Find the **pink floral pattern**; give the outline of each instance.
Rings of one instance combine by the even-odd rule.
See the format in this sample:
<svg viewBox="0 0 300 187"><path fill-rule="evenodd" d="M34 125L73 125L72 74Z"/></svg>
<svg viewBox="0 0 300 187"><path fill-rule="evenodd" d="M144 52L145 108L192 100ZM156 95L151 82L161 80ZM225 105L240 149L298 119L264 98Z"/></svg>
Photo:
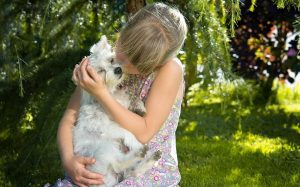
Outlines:
<svg viewBox="0 0 300 187"><path fill-rule="evenodd" d="M177 159L176 149L175 144L176 139L175 134L178 123L181 110L181 99L177 99L173 105L170 113L167 119L159 131L152 139L148 144L149 146L149 150L146 156L146 158L159 149L162 153L162 157L158 160L157 165L154 166L144 174L137 177L130 177L124 180L120 183L114 187L140 187L144 186L147 187L172 187L177 186L181 178L178 168ZM127 87L131 89L127 89L132 100L135 97L139 97L145 102L155 76L154 72L148 76L133 74L129 76L123 82L120 86L121 89ZM65 179L58 179L55 184L51 186L49 183L44 185L44 187L76 187L71 178L66 174Z"/></svg>
<svg viewBox="0 0 300 187"><path fill-rule="evenodd" d="M143 186L150 187L159 186L163 187L170 186L177 186L181 178L178 168L177 159L176 149L175 144L176 138L175 134L177 127L181 110L181 99L177 99L173 105L170 113L167 119L159 131L152 139L148 144L150 149L146 157L158 150L162 151L162 157L158 161L157 165L153 166L151 170L149 170L144 174L140 176L136 177L131 177L124 180L115 187L124 187L128 186L137 187ZM123 85L130 86L130 94L135 94L141 98L145 102L148 94L151 88L151 85L155 77L154 72L148 76L138 75L132 75L125 81Z"/></svg>

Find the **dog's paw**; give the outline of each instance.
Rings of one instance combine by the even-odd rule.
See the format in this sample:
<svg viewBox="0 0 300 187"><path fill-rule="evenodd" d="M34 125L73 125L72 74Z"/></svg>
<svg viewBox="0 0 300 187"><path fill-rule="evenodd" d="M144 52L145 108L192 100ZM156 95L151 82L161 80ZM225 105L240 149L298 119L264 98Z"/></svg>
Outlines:
<svg viewBox="0 0 300 187"><path fill-rule="evenodd" d="M137 156L143 158L144 158L147 153L149 149L150 148L146 145L145 145L140 149L141 150L137 152Z"/></svg>
<svg viewBox="0 0 300 187"><path fill-rule="evenodd" d="M143 102L141 101L143 100L136 99L133 101L131 101L131 103L129 107L129 110L137 114L142 117L146 114L146 109Z"/></svg>
<svg viewBox="0 0 300 187"><path fill-rule="evenodd" d="M119 183L125 179L124 176L124 172L119 172L121 173L116 173L116 177L118 181L118 183Z"/></svg>
<svg viewBox="0 0 300 187"><path fill-rule="evenodd" d="M162 154L163 153L159 150L157 151L154 153L153 152L152 158L155 162L156 161L160 159Z"/></svg>
<svg viewBox="0 0 300 187"><path fill-rule="evenodd" d="M126 154L130 151L128 146L124 143L124 139L120 138L115 140L119 143L119 148L121 152Z"/></svg>
<svg viewBox="0 0 300 187"><path fill-rule="evenodd" d="M132 111L142 117L145 116L146 112L142 110L138 109L135 109Z"/></svg>

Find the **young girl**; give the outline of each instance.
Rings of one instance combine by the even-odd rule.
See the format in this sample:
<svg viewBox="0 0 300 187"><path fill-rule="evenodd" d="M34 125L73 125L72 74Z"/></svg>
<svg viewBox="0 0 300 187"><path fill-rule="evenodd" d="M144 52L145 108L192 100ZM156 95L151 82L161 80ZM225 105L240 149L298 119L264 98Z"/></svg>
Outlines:
<svg viewBox="0 0 300 187"><path fill-rule="evenodd" d="M180 180L180 174L178 168L175 133L179 118L182 99L184 91L183 68L181 62L176 57L183 44L186 37L187 27L183 15L176 9L161 3L156 3L147 6L138 11L128 22L121 32L115 46L116 56L116 60L122 62L123 70L130 75L119 87L130 87L128 94L132 97L141 97L145 104L146 110L146 115L142 117L128 110L119 104L110 94L107 90L100 77L93 68L88 65L88 61L85 57L74 69L72 78L77 87L70 100L67 108L59 126L58 133L58 142L63 166L69 176L65 179L57 181L56 186L71 186L75 184L79 186L87 186L93 184L103 184L103 175L88 171L84 166L95 163L95 159L91 158L83 157L73 154L72 133L72 128L75 123L80 105L80 89L86 90L97 99L114 121L124 128L133 133L141 143L148 144L150 154L158 150L162 151L162 155L157 164L145 173L140 176L127 178L116 186L177 186Z"/></svg>

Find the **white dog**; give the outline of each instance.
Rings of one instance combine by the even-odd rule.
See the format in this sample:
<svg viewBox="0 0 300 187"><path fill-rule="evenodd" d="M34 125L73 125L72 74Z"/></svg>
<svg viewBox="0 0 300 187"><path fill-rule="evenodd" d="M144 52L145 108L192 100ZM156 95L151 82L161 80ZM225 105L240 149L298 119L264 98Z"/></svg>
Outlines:
<svg viewBox="0 0 300 187"><path fill-rule="evenodd" d="M148 149L148 147L140 143L133 134L121 127L109 118L104 109L95 98L94 98L87 92L82 89L81 104L79 114L76 124L73 130L74 153L83 156L93 157L96 159L96 163L88 167L91 171L97 172L103 175L105 184L102 186L112 186L121 181L125 177L142 175L146 170L150 169L161 156L161 152L157 151L148 158L144 159ZM90 50L91 54L88 58L91 66L95 68L105 83L109 91L120 104L129 109L132 101L129 100L129 96L125 95L125 90L118 89L118 86L124 78L125 76L122 71L121 66L114 62L114 53L105 36L102 36L100 41L96 44L92 46ZM137 108L133 109L141 113L145 113L145 108L141 100L137 100L135 104Z"/></svg>

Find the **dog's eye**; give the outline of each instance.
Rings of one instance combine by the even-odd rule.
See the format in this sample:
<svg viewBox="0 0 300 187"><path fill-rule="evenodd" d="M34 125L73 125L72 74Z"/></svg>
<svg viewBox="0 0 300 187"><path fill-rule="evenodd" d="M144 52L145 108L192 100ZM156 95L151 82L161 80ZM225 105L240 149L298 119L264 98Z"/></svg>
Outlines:
<svg viewBox="0 0 300 187"><path fill-rule="evenodd" d="M113 57L110 62L113 63L114 61Z"/></svg>

